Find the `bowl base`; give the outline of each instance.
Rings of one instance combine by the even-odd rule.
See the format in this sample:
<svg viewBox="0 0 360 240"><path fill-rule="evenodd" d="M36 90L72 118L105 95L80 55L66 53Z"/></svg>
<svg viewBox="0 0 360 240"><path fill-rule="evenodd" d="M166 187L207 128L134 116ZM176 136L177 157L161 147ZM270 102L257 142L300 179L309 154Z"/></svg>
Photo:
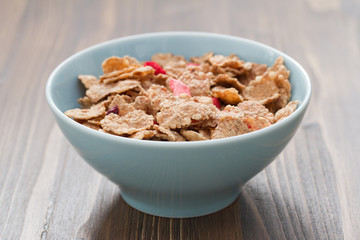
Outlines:
<svg viewBox="0 0 360 240"><path fill-rule="evenodd" d="M197 217L210 214L218 211L226 207L235 201L239 195L241 189L238 188L219 192L215 194L203 195L196 197L174 197L162 196L160 195L155 197L149 196L140 196L135 192L121 189L121 195L126 203L137 210L147 214L163 217L172 218L186 218Z"/></svg>

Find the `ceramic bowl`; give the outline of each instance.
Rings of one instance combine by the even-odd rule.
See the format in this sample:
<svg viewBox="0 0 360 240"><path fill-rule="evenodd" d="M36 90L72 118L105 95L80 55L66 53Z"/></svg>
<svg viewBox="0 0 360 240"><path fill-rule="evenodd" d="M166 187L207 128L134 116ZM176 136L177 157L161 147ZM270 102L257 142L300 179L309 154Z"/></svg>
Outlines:
<svg viewBox="0 0 360 240"><path fill-rule="evenodd" d="M84 50L63 61L52 73L47 82L46 94L49 105L62 132L81 157L97 171L119 186L122 198L131 206L143 212L154 215L168 217L193 217L208 214L219 210L230 204L238 197L241 186L271 163L285 147L295 133L304 115L310 100L311 88L309 77L302 67L293 59L280 51L260 43L245 39L226 35L192 32L161 32L125 37L102 43ZM129 139L99 132L81 125L64 115L64 111L78 107L77 99L83 96L85 90L76 77L80 74L92 74L96 76L102 75L101 62L111 56L130 55L142 61L149 60L153 54L161 52L165 53L169 52L187 57L198 56L210 51L219 54L227 55L234 53L246 61L272 65L278 56L283 56L285 64L291 73L290 80L292 87L292 99L300 102L295 112L284 120L269 127L247 134L221 139L196 142L165 142Z"/></svg>

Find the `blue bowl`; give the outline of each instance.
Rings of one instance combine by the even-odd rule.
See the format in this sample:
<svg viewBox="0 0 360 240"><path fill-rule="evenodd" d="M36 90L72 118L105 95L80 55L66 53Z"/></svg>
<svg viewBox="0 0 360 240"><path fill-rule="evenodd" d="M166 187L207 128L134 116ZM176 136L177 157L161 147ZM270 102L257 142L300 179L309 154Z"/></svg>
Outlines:
<svg viewBox="0 0 360 240"><path fill-rule="evenodd" d="M46 88L46 96L51 109L62 132L78 153L85 160L96 170L120 187L122 197L130 205L143 212L158 216L173 217L193 217L208 214L224 208L235 200L239 194L241 186L272 162L294 135L304 115L309 103L311 94L311 85L307 73L295 60L283 53L268 46L249 40L231 36L209 33L187 32L163 32L138 35L117 39L88 48L68 58L54 70L48 80ZM64 115L64 111L78 107L77 99L84 96L84 89L76 78L80 74L92 74L96 76L102 75L101 62L108 57L130 55L142 61L149 60L154 53L169 52L187 57L198 56L210 51L219 54L228 55L232 53L247 61L272 65L278 56L283 56L287 68L291 71L290 80L292 87L292 100L298 100L300 104L294 113L284 120L269 127L247 134L228 138L196 142L161 142L131 139L98 132L79 124Z"/></svg>

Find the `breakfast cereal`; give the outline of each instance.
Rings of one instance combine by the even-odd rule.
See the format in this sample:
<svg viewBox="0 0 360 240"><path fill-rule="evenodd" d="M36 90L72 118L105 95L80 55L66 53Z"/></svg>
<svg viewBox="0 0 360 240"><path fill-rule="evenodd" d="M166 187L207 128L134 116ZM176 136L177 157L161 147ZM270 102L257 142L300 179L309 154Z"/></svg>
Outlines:
<svg viewBox="0 0 360 240"><path fill-rule="evenodd" d="M298 104L298 101L294 100L296 101L291 101L283 108L277 111L275 115L275 121L278 122L282 120L292 114L295 110Z"/></svg>
<svg viewBox="0 0 360 240"><path fill-rule="evenodd" d="M272 66L244 61L234 54L226 56L210 52L198 57L191 57L189 62L182 56L177 56L170 53L159 53L152 56L151 61L141 63L135 58L128 56L119 57L113 56L106 59L102 62L103 75L98 77L91 75L79 75L78 78L86 89L85 96L78 100L81 108L71 109L65 112L67 116L85 126L104 133L142 140L173 141L198 141L224 138L249 133L269 126L284 119L293 113L298 105L298 101L290 101L291 93L291 86L289 80L289 72L285 66L283 58L279 57Z"/></svg>

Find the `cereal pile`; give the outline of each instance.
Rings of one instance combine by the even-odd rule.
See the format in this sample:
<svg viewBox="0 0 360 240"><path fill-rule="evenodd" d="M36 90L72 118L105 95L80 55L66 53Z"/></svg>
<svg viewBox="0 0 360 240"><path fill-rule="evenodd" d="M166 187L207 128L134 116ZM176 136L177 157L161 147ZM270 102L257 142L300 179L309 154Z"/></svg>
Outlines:
<svg viewBox="0 0 360 240"><path fill-rule="evenodd" d="M64 112L67 116L88 127L106 133L137 139L171 141L192 141L216 139L234 136L258 130L271 125L285 118L295 111L298 101L289 102L291 90L289 79L289 72L283 64L283 58L279 57L271 68L266 65L242 61L234 54L229 56L215 55L211 52L199 57L192 57L189 62L182 56L175 56L169 53L161 53L153 55L151 61L141 63L134 58L128 56L107 58L102 64L103 75L98 78L91 75L78 75L79 79L86 88L86 96L78 100L82 109L74 109Z"/></svg>

